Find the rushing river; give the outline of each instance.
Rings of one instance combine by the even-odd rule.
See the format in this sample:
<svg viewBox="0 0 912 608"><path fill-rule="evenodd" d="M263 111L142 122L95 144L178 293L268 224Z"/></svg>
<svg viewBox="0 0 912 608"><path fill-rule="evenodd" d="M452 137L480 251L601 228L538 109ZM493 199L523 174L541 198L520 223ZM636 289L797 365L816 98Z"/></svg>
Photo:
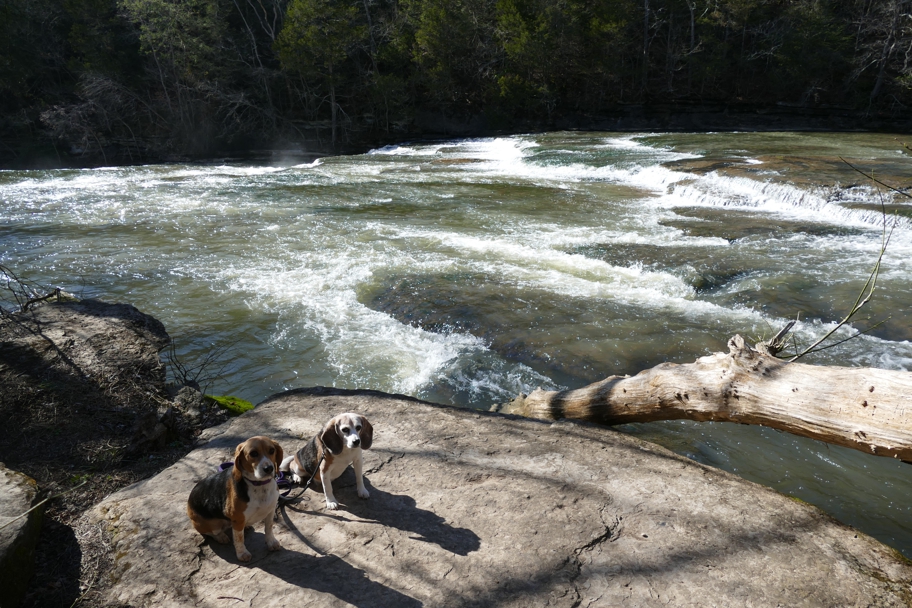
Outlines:
<svg viewBox="0 0 912 608"><path fill-rule="evenodd" d="M578 387L611 374L635 373L664 361L686 362L724 347L736 332L754 341L773 334L789 319L800 318L795 335L805 346L821 335L850 308L873 267L883 238L882 202L894 227L873 301L853 324L854 331L884 320L875 330L807 360L812 363L912 369L912 206L873 185L840 158L890 183L905 186L912 162L892 136L864 134L659 134L557 133L392 146L362 155L267 163L188 164L79 170L0 171L0 261L32 280L61 286L77 295L129 302L165 322L185 363L203 358L214 346L230 347L210 394L233 394L255 402L282 389L315 385L370 388L481 409L536 388ZM760 428L712 423L668 422L622 427L701 462L712 464L805 500L912 556L912 466Z"/></svg>

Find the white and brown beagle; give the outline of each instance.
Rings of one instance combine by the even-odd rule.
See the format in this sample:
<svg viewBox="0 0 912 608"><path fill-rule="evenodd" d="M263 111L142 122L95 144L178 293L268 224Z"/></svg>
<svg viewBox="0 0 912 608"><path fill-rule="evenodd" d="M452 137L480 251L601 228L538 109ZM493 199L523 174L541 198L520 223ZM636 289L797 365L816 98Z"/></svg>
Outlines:
<svg viewBox="0 0 912 608"><path fill-rule="evenodd" d="M332 480L337 479L351 463L355 473L358 496L365 499L370 496L363 482L362 450L371 449L373 434L373 429L366 417L353 413L346 413L337 416L328 421L321 431L292 456L286 457L281 464L281 471L292 471L294 481L298 483L306 482L312 476L315 483L322 482L327 510L335 510L340 506L333 494Z"/></svg>
<svg viewBox="0 0 912 608"><path fill-rule="evenodd" d="M255 436L238 445L234 457L234 466L199 481L191 492L188 500L187 511L195 529L201 534L211 536L221 543L230 543L226 533L230 528L233 532L233 541L238 560L245 562L251 560L251 554L244 545L244 528L264 520L267 549L274 551L282 547L272 533L273 517L277 504L279 493L275 479L276 470L283 459L283 450L278 443L264 436Z"/></svg>

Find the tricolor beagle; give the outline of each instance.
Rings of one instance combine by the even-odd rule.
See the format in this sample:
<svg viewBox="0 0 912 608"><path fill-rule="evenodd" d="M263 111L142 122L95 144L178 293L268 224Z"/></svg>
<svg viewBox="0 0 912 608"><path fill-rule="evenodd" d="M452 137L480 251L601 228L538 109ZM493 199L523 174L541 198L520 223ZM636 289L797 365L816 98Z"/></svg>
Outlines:
<svg viewBox="0 0 912 608"><path fill-rule="evenodd" d="M238 445L235 451L234 466L206 478L196 484L189 496L187 511L195 529L201 534L211 536L221 543L230 543L226 533L230 528L233 532L233 541L238 560L244 562L250 561L251 555L244 545L244 528L264 520L267 547L271 551L280 549L281 545L272 532L273 518L279 495L275 478L276 470L283 457L283 450L279 444L265 436L256 436Z"/></svg>
<svg viewBox="0 0 912 608"><path fill-rule="evenodd" d="M321 431L292 456L287 457L282 461L281 471L292 471L294 481L298 483L306 482L313 474L313 482L322 482L327 510L334 510L340 507L333 494L332 481L340 476L348 465L352 465L355 473L358 496L365 499L370 495L364 485L362 475L362 451L371 448L373 431L371 423L363 416L352 413L345 413L337 416L328 421Z"/></svg>

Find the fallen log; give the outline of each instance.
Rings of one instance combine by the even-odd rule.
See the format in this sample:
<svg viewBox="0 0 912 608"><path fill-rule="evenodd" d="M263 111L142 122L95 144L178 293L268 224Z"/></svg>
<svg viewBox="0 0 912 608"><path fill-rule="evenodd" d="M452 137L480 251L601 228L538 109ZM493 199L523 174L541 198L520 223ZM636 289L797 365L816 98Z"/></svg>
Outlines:
<svg viewBox="0 0 912 608"><path fill-rule="evenodd" d="M723 421L766 426L822 441L912 463L912 373L879 369L817 366L785 361L770 355L763 347L753 348L738 334L728 341L729 353L716 353L687 364L664 363L631 377L613 376L579 389L562 391L545 391L540 388L505 405L502 411L543 419L571 418L591 421L608 425L665 420Z"/></svg>

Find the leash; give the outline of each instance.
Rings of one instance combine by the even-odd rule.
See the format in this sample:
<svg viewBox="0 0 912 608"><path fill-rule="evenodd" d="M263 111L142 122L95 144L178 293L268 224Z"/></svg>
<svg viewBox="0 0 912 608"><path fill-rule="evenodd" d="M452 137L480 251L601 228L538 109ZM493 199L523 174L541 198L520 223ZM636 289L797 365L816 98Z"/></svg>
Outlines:
<svg viewBox="0 0 912 608"><path fill-rule="evenodd" d="M321 444L323 444L323 448L321 451L321 456L316 465L313 472L307 482L301 485L301 488L298 494L293 497L289 497L291 490L291 482L287 482L289 487L285 492L280 494L279 501L287 503L297 500L306 490L310 485L319 470L324 458L327 449L321 438L317 437Z"/></svg>
<svg viewBox="0 0 912 608"><path fill-rule="evenodd" d="M298 499L306 490L310 485L319 469L320 466L324 460L325 454L321 454L321 456L314 471L311 475L307 482L301 485L299 493L293 497L289 497L291 490L291 482L286 481L289 486L285 492L280 494L279 498L280 502L292 502Z"/></svg>

